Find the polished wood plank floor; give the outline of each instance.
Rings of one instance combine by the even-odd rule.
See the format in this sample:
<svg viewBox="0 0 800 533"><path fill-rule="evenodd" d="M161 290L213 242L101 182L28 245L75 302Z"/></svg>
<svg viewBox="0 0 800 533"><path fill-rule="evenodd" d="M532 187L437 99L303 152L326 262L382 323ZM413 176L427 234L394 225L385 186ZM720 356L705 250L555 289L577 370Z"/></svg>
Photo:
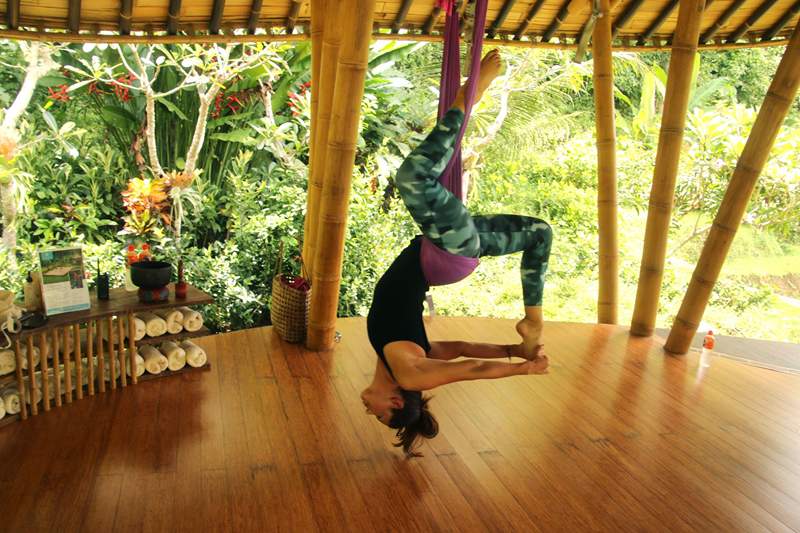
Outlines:
<svg viewBox="0 0 800 533"><path fill-rule="evenodd" d="M624 327L547 323L544 340L553 365L549 375L455 384L436 390L431 406L442 427L438 437L423 447L424 458L407 460L391 445L392 433L365 412L357 394L370 380L376 360L367 342L364 319L343 319L338 325L343 337L333 353L314 353L280 342L269 327L204 338L200 341L211 355L213 370L153 381L87 399L0 430L0 531L361 531L800 531L800 376L782 374L722 359L698 373L698 356L664 357L656 340L629 338ZM428 323L431 339L467 339L506 343L515 340L512 320L438 317Z"/></svg>

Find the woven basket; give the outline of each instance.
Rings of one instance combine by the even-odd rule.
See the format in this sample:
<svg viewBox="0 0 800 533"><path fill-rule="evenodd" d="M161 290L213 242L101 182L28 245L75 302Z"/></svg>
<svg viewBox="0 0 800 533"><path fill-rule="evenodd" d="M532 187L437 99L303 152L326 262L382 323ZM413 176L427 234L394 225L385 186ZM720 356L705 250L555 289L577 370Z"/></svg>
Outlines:
<svg viewBox="0 0 800 533"><path fill-rule="evenodd" d="M293 287L289 284L299 277L288 274L283 274L283 244L281 244L276 271L272 281L272 303L270 312L273 327L284 341L291 343L299 343L305 341L308 322L308 313L311 297L311 289L305 290Z"/></svg>

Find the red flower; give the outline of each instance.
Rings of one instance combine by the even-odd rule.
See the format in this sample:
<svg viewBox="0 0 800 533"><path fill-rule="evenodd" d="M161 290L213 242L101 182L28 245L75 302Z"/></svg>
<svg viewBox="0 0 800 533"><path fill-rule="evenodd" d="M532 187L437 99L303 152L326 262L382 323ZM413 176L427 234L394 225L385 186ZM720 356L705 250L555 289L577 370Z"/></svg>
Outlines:
<svg viewBox="0 0 800 533"><path fill-rule="evenodd" d="M66 102L70 100L70 97L67 92L68 88L67 84L63 84L58 86L58 90L55 90L51 87L48 88L48 98L54 101L59 101Z"/></svg>

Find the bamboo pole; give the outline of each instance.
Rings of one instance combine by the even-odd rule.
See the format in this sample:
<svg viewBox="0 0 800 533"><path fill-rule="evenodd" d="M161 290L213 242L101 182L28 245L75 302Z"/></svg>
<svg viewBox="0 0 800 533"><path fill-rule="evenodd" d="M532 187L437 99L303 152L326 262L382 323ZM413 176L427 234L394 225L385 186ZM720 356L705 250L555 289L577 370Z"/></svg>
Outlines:
<svg viewBox="0 0 800 533"><path fill-rule="evenodd" d="M314 131L312 143L315 157L311 163L307 197L307 210L304 230L303 259L308 275L313 277L318 238L320 201L325 178L328 130L331 119L333 98L336 85L337 67L342 37L342 25L338 23L340 13L352 14L345 9L349 2L337 2L330 0L325 5L326 10L325 14L320 57L320 68L317 80L312 81L312 91L318 92L319 96L315 123L312 127Z"/></svg>
<svg viewBox="0 0 800 533"><path fill-rule="evenodd" d="M765 164L784 119L788 113L800 86L800 21L797 26L777 70L736 167L702 251L680 309L672 327L664 349L672 353L682 354L687 352L705 310L712 290L717 280L730 247L743 217L757 181Z"/></svg>
<svg viewBox="0 0 800 533"><path fill-rule="evenodd" d="M117 353L119 366L121 373L121 383L122 387L127 387L127 380L125 368L126 367L125 360L125 335L124 333L122 316L117 316L116 325L117 323L117 338L118 342L117 347ZM133 372L135 365L131 367L133 374Z"/></svg>
<svg viewBox="0 0 800 533"><path fill-rule="evenodd" d="M333 111L331 118L325 163L325 181L320 207L320 221L318 242L325 245L317 246L313 281L313 287L307 344L311 350L327 350L333 347L343 253L351 180L355 155L364 85L375 4L375 0L343 0L342 13L347 13L351 24L343 40L337 69Z"/></svg>
<svg viewBox="0 0 800 533"><path fill-rule="evenodd" d="M655 326L667 246L667 239L673 204L675 186L691 87L691 74L698 46L700 25L704 7L704 0L683 0L680 4L677 27L673 41L656 162L650 196L645 238L635 305L631 325L631 335L651 336Z"/></svg>
<svg viewBox="0 0 800 533"><path fill-rule="evenodd" d="M59 330L55 328L51 330L51 342L53 353L54 388L55 398L55 403L56 407L60 407L62 404L62 394L61 385L59 343Z"/></svg>
<svg viewBox="0 0 800 533"><path fill-rule="evenodd" d="M592 41L594 94L595 98L598 169L598 217L599 239L599 270L598 323L617 324L618 276L617 186L616 147L613 82L612 47L610 7L610 0L600 0L600 17L596 22Z"/></svg>
<svg viewBox="0 0 800 533"><path fill-rule="evenodd" d="M31 415L38 415L38 404L37 399L38 385L35 378L35 367L33 337L29 335L26 340L26 347L27 353L29 385L31 390L30 395ZM20 399L24 402L24 397Z"/></svg>
<svg viewBox="0 0 800 533"><path fill-rule="evenodd" d="M62 327L62 339L64 374L64 394L66 403L71 403L73 398L72 391L71 362L72 353L71 352L71 347L69 343L69 326Z"/></svg>
<svg viewBox="0 0 800 533"><path fill-rule="evenodd" d="M96 325L97 351L97 356L98 364L97 375L99 392L104 393L106 389L105 382L105 358L104 349L105 347L102 333L103 325L102 320L97 320Z"/></svg>
<svg viewBox="0 0 800 533"><path fill-rule="evenodd" d="M74 348L76 371L76 385L75 383L77 399L79 400L83 398L82 381L82 358L80 336L80 325L78 324L73 325Z"/></svg>
<svg viewBox="0 0 800 533"><path fill-rule="evenodd" d="M90 320L87 324L87 367L88 371L87 382L88 395L93 396L95 393L95 385L94 381L95 377L94 370L94 322Z"/></svg>
<svg viewBox="0 0 800 533"><path fill-rule="evenodd" d="M130 379L132 385L137 385L138 379L135 369L136 369L136 358L137 352L135 335L136 337L135 316L133 312L128 312L128 335L129 345L128 347L129 363L131 371Z"/></svg>
<svg viewBox="0 0 800 533"><path fill-rule="evenodd" d="M22 359L19 338L14 340L14 346L16 367L15 372L19 395L21 412L20 413L20 417L24 420L28 418L27 408L25 398L25 393L26 387L22 372Z"/></svg>
<svg viewBox="0 0 800 533"><path fill-rule="evenodd" d="M106 324L108 332L108 352L109 358L110 380L110 389L116 389L116 370L115 357L114 338L112 318L110 317L106 319Z"/></svg>
<svg viewBox="0 0 800 533"><path fill-rule="evenodd" d="M42 383L43 395L42 393L44 411L50 411L50 386L48 376L49 370L49 366L47 361L49 353L48 352L48 342L47 344L45 333L41 332L39 335L40 363L41 375L43 376Z"/></svg>

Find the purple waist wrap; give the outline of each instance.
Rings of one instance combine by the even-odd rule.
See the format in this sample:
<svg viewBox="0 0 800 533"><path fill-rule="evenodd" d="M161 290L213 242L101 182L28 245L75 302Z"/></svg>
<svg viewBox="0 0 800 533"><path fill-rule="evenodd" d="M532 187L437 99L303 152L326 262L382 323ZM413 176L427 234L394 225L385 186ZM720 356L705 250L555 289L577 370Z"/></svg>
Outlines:
<svg viewBox="0 0 800 533"><path fill-rule="evenodd" d="M461 256L443 250L435 245L428 238L422 237L420 260L423 273L429 285L434 286L452 284L465 278L475 270L479 263L479 259Z"/></svg>

